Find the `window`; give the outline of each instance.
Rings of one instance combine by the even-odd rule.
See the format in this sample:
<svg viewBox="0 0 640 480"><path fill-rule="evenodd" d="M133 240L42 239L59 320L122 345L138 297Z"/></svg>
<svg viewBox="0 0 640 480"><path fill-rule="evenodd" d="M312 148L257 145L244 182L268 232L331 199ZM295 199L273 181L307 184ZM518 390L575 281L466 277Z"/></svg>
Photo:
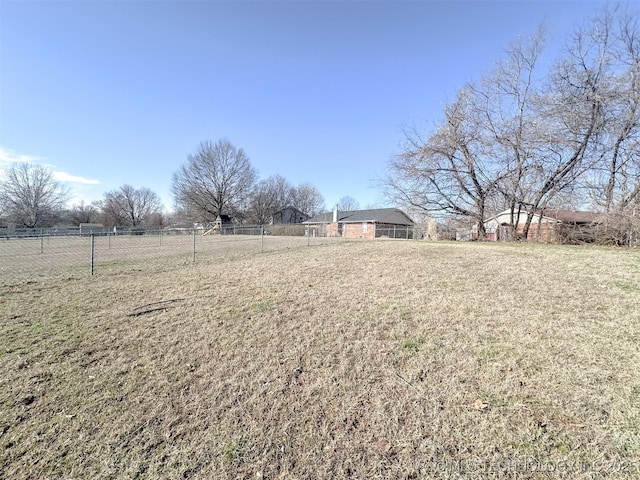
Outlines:
<svg viewBox="0 0 640 480"><path fill-rule="evenodd" d="M368 223L364 222L362 224L362 233L367 233L368 229Z"/></svg>

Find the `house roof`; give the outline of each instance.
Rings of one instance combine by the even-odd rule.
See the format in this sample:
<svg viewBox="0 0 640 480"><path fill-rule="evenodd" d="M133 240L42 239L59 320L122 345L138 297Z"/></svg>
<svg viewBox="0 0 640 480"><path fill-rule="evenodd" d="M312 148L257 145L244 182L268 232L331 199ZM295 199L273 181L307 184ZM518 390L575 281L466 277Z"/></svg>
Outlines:
<svg viewBox="0 0 640 480"><path fill-rule="evenodd" d="M405 213L398 209L394 208L385 208L381 209L372 209L338 212L338 222L343 223L382 223L400 225L413 225L414 223ZM333 212L325 212L309 219L303 223L308 224L331 223L333 220Z"/></svg>
<svg viewBox="0 0 640 480"><path fill-rule="evenodd" d="M292 206L285 206L285 207L273 213L275 214L273 215L278 214L284 212L288 210L290 211L294 211L301 214L306 216L306 214L297 208Z"/></svg>
<svg viewBox="0 0 640 480"><path fill-rule="evenodd" d="M586 224L599 222L601 218L601 214L590 211L580 211L556 209L547 209L542 212L542 217L546 219L553 220L563 223ZM497 218L501 216L510 214L510 210L506 210L487 219L486 222ZM521 214L521 221L524 222L526 220L527 212L523 211ZM534 218L538 217L540 213L536 213Z"/></svg>
<svg viewBox="0 0 640 480"><path fill-rule="evenodd" d="M544 216L547 217L552 218L564 223L594 223L600 221L601 214L596 212L586 211L556 210L544 210Z"/></svg>

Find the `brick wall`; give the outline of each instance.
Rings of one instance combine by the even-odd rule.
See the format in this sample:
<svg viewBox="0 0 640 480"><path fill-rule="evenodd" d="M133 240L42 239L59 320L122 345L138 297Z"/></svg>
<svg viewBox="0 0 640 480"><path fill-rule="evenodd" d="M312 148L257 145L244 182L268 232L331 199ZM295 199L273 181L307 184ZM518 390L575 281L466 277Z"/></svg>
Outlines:
<svg viewBox="0 0 640 480"><path fill-rule="evenodd" d="M343 225L343 235L348 238L374 238L375 230L375 225L372 223L348 223Z"/></svg>
<svg viewBox="0 0 640 480"><path fill-rule="evenodd" d="M554 241L555 224L548 222L544 222L539 224L531 224L528 234L527 240L532 242L549 243ZM524 225L518 225L518 234L522 234Z"/></svg>
<svg viewBox="0 0 640 480"><path fill-rule="evenodd" d="M321 236L325 235L329 237L361 238L374 239L376 235L376 230L390 238L392 237L391 232L393 232L393 225L377 225L371 222L347 223L338 223L333 223L313 225L309 225L309 230ZM412 227L398 226L398 234L395 238L413 238L413 232ZM407 233L407 228L410 231Z"/></svg>
<svg viewBox="0 0 640 480"><path fill-rule="evenodd" d="M337 223L329 223L327 226L326 233L328 237L336 237L341 236L341 232L339 228L339 224Z"/></svg>
<svg viewBox="0 0 640 480"><path fill-rule="evenodd" d="M372 223L328 223L326 231L328 237L362 238L369 238L373 239L375 234L375 225ZM366 228L362 226L366 224Z"/></svg>

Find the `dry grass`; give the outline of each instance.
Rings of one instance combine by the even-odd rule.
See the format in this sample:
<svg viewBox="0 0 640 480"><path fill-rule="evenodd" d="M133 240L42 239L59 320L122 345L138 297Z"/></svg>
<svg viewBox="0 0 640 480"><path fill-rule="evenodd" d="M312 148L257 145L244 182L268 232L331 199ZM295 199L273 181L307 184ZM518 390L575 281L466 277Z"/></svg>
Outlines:
<svg viewBox="0 0 640 480"><path fill-rule="evenodd" d="M102 275L7 283L0 289L0 478L426 478L634 478L640 471L640 251L577 247L391 242L343 243L213 258L171 270L160 264Z"/></svg>

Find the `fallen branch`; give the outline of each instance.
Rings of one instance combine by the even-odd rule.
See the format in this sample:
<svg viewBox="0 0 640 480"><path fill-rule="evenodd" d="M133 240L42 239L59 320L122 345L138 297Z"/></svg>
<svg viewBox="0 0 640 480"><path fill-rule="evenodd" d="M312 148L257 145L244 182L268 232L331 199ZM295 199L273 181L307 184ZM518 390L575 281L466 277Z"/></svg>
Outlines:
<svg viewBox="0 0 640 480"><path fill-rule="evenodd" d="M168 304L183 301L190 299L195 297L186 297L184 298L178 298L160 301L148 303L134 308L133 312L126 315L129 317L135 317L161 310L166 310ZM158 307L158 305L162 305L165 304L167 305ZM154 308L147 308L157 306ZM137 310L142 310L142 311L135 311ZM142 309L147 309L143 310Z"/></svg>

